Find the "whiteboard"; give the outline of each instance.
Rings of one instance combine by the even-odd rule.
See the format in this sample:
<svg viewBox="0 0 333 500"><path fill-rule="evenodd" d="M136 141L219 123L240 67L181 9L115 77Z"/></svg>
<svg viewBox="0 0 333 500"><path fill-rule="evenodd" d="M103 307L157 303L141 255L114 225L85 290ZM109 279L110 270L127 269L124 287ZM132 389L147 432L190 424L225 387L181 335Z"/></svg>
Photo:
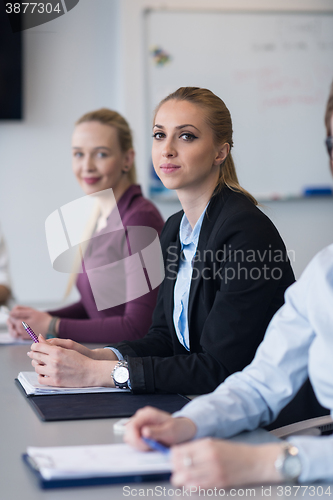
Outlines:
<svg viewBox="0 0 333 500"><path fill-rule="evenodd" d="M146 126L150 131L153 111L160 100L180 86L196 86L208 88L224 100L232 116L234 135L233 155L241 185L260 199L268 199L301 196L305 188L332 186L324 140L326 135L324 124L324 114L329 88L333 78L333 14L200 11L166 11L152 10L145 13L147 66L146 96L149 113Z"/></svg>

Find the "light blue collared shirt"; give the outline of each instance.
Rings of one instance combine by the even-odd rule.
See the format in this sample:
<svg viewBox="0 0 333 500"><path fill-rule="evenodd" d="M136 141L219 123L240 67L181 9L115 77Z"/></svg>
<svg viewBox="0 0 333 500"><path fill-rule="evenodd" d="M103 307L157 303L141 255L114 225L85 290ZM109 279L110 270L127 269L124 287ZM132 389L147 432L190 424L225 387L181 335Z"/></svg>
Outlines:
<svg viewBox="0 0 333 500"><path fill-rule="evenodd" d="M330 409L333 417L333 245L329 245L314 258L304 272L299 281L289 287L285 295L286 302L274 316L252 363L241 372L233 374L212 393L195 399L174 415L190 418L197 426L196 438L207 436L229 437L245 430L251 430L268 424L274 420L282 408L289 402L309 376L319 402L325 407ZM308 436L292 436L287 440L298 447L303 470L299 480L305 482L323 479L333 480L333 436L312 437Z"/></svg>
<svg viewBox="0 0 333 500"><path fill-rule="evenodd" d="M180 224L179 235L181 246L181 250L178 273L174 289L174 302L173 319L176 333L180 343L189 351L190 349L188 321L188 306L193 267L193 260L196 253L201 228L208 203L195 225L193 230L185 214L183 216Z"/></svg>

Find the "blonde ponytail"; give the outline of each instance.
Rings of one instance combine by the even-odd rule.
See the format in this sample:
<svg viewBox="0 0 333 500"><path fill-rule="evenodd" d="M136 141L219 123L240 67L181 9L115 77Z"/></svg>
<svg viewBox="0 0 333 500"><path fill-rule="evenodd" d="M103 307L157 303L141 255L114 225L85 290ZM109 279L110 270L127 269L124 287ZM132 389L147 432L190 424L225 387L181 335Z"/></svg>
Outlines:
<svg viewBox="0 0 333 500"><path fill-rule="evenodd" d="M234 191L244 194L254 205L258 205L258 201L246 190L240 186L233 159L230 152L224 162L220 166L220 173L217 184L215 192L221 190L225 186Z"/></svg>

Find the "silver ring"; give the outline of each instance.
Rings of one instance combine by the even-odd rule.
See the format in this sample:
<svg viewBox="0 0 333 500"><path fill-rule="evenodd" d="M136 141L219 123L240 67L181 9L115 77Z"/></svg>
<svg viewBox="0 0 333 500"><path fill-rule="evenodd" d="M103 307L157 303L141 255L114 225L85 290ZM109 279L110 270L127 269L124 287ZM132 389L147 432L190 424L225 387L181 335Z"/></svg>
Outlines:
<svg viewBox="0 0 333 500"><path fill-rule="evenodd" d="M193 464L192 458L188 455L184 457L183 461L183 465L188 468L192 466Z"/></svg>

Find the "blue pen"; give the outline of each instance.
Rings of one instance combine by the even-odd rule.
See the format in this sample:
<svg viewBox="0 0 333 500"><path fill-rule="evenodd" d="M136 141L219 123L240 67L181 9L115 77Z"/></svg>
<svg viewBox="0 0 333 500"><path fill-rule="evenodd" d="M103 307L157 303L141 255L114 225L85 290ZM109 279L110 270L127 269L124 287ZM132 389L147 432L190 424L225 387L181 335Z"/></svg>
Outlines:
<svg viewBox="0 0 333 500"><path fill-rule="evenodd" d="M152 439L144 437L141 437L144 442L152 449L156 451L162 452L164 454L169 454L170 450L165 446L158 442Z"/></svg>

